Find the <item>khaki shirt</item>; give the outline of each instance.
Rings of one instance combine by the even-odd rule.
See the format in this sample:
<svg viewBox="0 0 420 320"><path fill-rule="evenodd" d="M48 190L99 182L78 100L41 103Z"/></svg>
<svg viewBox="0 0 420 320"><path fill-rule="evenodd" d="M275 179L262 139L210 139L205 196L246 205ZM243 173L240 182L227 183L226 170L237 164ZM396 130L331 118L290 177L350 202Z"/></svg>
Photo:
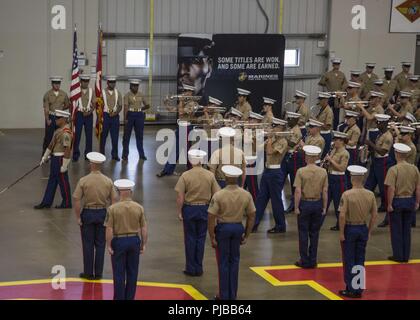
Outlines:
<svg viewBox="0 0 420 320"><path fill-rule="evenodd" d="M113 229L113 235L119 235L135 233L140 232L141 228L145 226L146 222L144 211L143 207L139 204L131 200L125 200L114 204L108 208L107 212L107 216L105 222L105 226Z"/></svg>
<svg viewBox="0 0 420 320"><path fill-rule="evenodd" d="M273 121L273 117L274 117L272 112L268 113L266 113L262 121L262 123L270 123L270 125Z"/></svg>
<svg viewBox="0 0 420 320"><path fill-rule="evenodd" d="M121 112L122 108L122 102L123 98L120 92L116 89L115 88L111 95L109 91L110 90L106 89L105 88L105 93L106 97L107 105L104 106L104 112L119 114ZM114 92L118 92L118 99L116 103L116 93Z"/></svg>
<svg viewBox="0 0 420 320"><path fill-rule="evenodd" d="M97 101L95 91L91 88L87 88L89 89L81 89L81 99L82 105L80 109L79 107L79 111L84 112L89 112L95 109L96 103ZM92 93L91 102L89 106L89 100L90 90Z"/></svg>
<svg viewBox="0 0 420 320"><path fill-rule="evenodd" d="M395 76L394 79L397 83L397 88L396 86L397 91L400 91L409 85L410 81L408 78L412 75L411 73L407 74L403 73L405 72L401 72Z"/></svg>
<svg viewBox="0 0 420 320"><path fill-rule="evenodd" d="M303 104L296 110L296 114L297 113L301 114L301 117L299 119L298 124L300 127L305 126L308 121L310 117L310 112L308 106L307 106L304 104Z"/></svg>
<svg viewBox="0 0 420 320"><path fill-rule="evenodd" d="M341 149L334 148L331 153L330 157L341 166L342 165L346 168L347 168L349 159L350 158L349 153L345 148L339 148ZM332 165L329 165L328 173L332 173L332 171L339 171L336 169L334 169Z"/></svg>
<svg viewBox="0 0 420 320"><path fill-rule="evenodd" d="M357 146L361 133L360 128L356 125L358 124L355 124L351 127L347 127L344 131L344 133L347 133L349 141L348 140L348 145L351 146Z"/></svg>
<svg viewBox="0 0 420 320"><path fill-rule="evenodd" d="M404 161L390 168L387 173L384 184L395 189L395 198L404 197L410 197L415 195L416 190L417 186L420 182L420 175L417 167Z"/></svg>
<svg viewBox="0 0 420 320"><path fill-rule="evenodd" d="M373 192L363 188L354 188L344 192L341 197L339 209L340 214L344 214L346 222L353 223L359 223L361 224L366 223L366 220L369 214L374 215L377 211L377 205L374 193Z"/></svg>
<svg viewBox="0 0 420 320"><path fill-rule="evenodd" d="M288 144L286 139L277 137L273 138L272 149L273 149L273 153L269 154L268 151L266 155L267 157L266 164L267 166L272 165L277 165L281 164L286 153L288 149Z"/></svg>
<svg viewBox="0 0 420 320"><path fill-rule="evenodd" d="M324 188L328 188L328 176L326 170L315 165L308 165L297 170L294 185L295 188L301 188L302 194L302 200L317 200L321 199Z"/></svg>
<svg viewBox="0 0 420 320"><path fill-rule="evenodd" d="M417 151L416 147L413 142L410 142L408 145L411 149L407 156L406 161L410 164L411 164L415 165L417 153Z"/></svg>
<svg viewBox="0 0 420 320"><path fill-rule="evenodd" d="M308 135L306 138L305 145L312 145L321 148L321 155L325 147L325 139L319 134L316 136Z"/></svg>
<svg viewBox="0 0 420 320"><path fill-rule="evenodd" d="M388 153L390 151L392 146L393 146L394 139L392 133L389 131L387 131L383 134L378 136L378 137L376 140L376 146L386 150L387 150ZM375 157L381 157L381 155L376 152L375 153Z"/></svg>
<svg viewBox="0 0 420 320"><path fill-rule="evenodd" d="M236 185L228 185L222 190L215 193L210 203L208 213L217 217L218 223L241 223L244 216L255 216L256 209L251 194L243 189Z"/></svg>
<svg viewBox="0 0 420 320"><path fill-rule="evenodd" d="M77 200L84 200L84 207L106 207L110 202L111 204L113 198L116 198L116 192L113 186L113 181L109 178L98 171L94 171L80 179L73 194L73 198Z"/></svg>
<svg viewBox="0 0 420 320"><path fill-rule="evenodd" d="M302 134L299 126L297 124L295 127L291 128L292 135L288 137L288 142L294 144L292 145L297 145L302 139ZM289 150L292 150L293 148L294 147L289 147Z"/></svg>
<svg viewBox="0 0 420 320"><path fill-rule="evenodd" d="M333 116L333 112L330 106L326 106L324 109L320 110L319 114L317 115L316 120L321 122L324 123L325 126L330 125L331 128L329 129L332 129L334 114Z"/></svg>
<svg viewBox="0 0 420 320"><path fill-rule="evenodd" d="M214 193L220 190L220 188L217 182L213 173L205 169L200 166L197 166L183 173L179 179L175 187L176 192L185 194L185 203L190 204L209 204Z"/></svg>
<svg viewBox="0 0 420 320"><path fill-rule="evenodd" d="M404 119L407 113L409 113L413 114L413 107L409 101L407 104L403 106L401 104L401 107L398 113L400 113L402 117L398 119L400 120Z"/></svg>
<svg viewBox="0 0 420 320"><path fill-rule="evenodd" d="M377 114L383 114L384 112L384 110L382 106L380 105L378 105L374 107L368 107L366 110L368 113L374 116ZM367 120L366 118L366 125L367 129L373 129L377 128L376 119L377 118L375 118L371 120Z"/></svg>
<svg viewBox="0 0 420 320"><path fill-rule="evenodd" d="M382 88L385 93L384 101L387 103L394 94L397 89L398 84L396 80L384 80L384 84L383 84Z"/></svg>
<svg viewBox="0 0 420 320"><path fill-rule="evenodd" d="M129 110L130 109L136 109L136 111L141 111L141 108L145 106L147 104L143 96L140 92L137 92L137 94L135 94L131 91L124 96L124 106L127 106Z"/></svg>
<svg viewBox="0 0 420 320"><path fill-rule="evenodd" d="M60 90L58 91L58 95L56 96L53 89L47 91L43 98L43 107L51 112L53 112L56 110L63 110L68 109L70 105L70 101L68 96L64 91Z"/></svg>
<svg viewBox="0 0 420 320"><path fill-rule="evenodd" d="M71 147L72 143L72 132L69 125L67 125L62 128L58 128L54 133L52 140L52 150L51 148L52 153L60 153L64 152L66 147Z"/></svg>
<svg viewBox="0 0 420 320"><path fill-rule="evenodd" d="M320 78L319 85L327 88L327 91L332 92L340 91L344 91L346 89L347 85L347 81L345 76L343 72L339 71L334 71L332 70L327 72Z"/></svg>
<svg viewBox="0 0 420 320"><path fill-rule="evenodd" d="M208 166L210 170L215 176L217 180L225 180L225 177L222 171L222 167L225 165L232 165L242 169L243 165L246 165L245 157L243 151L229 144L227 144L220 148L213 153L210 159Z"/></svg>
<svg viewBox="0 0 420 320"><path fill-rule="evenodd" d="M243 104L238 104L237 107L238 110L243 113L242 121L243 120L248 120L249 118L250 112L252 111L252 107L251 106L248 102L244 102Z"/></svg>
<svg viewBox="0 0 420 320"><path fill-rule="evenodd" d="M375 73L371 73L370 76L370 78L367 72L365 72L361 74L360 78L363 84L361 90L361 97L364 97L368 95L370 91L372 91L374 88L374 81L379 79L379 78Z"/></svg>

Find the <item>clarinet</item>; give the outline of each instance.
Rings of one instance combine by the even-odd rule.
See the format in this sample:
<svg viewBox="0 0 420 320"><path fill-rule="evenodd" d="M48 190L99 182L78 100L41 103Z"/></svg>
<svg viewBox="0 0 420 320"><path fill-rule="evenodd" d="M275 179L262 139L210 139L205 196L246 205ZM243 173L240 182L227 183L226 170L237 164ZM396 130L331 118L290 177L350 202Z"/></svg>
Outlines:
<svg viewBox="0 0 420 320"><path fill-rule="evenodd" d="M325 159L329 156L331 156L334 149L334 144L331 144L331 146L327 154L321 162L320 165L321 168L327 169L329 164L329 162Z"/></svg>

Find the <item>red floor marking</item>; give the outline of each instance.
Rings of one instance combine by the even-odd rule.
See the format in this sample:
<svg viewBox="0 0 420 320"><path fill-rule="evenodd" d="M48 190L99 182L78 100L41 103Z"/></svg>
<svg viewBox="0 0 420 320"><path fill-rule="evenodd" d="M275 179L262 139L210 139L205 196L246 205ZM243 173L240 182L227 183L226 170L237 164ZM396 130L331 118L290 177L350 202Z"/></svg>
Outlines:
<svg viewBox="0 0 420 320"><path fill-rule="evenodd" d="M366 266L366 289L363 296L363 300L420 300L420 264L397 264L393 265L374 265ZM342 267L322 267L322 268L306 270L302 269L267 270L265 271L280 281L306 281L311 280L315 281L337 295L338 291L345 288L343 277L343 271Z"/></svg>
<svg viewBox="0 0 420 320"><path fill-rule="evenodd" d="M82 282L66 281L66 290L53 290L51 283L18 285L6 286L0 286L0 299L30 299L53 300L112 300L113 296L113 285L106 283L96 283ZM193 297L181 288L169 288L154 286L137 286L136 300L193 300Z"/></svg>

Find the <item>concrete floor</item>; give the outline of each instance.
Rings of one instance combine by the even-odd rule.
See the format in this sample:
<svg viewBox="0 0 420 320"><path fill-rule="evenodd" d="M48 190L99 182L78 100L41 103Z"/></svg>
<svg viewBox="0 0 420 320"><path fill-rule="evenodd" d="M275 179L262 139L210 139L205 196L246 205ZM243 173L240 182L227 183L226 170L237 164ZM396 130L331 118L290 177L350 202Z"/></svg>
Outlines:
<svg viewBox="0 0 420 320"><path fill-rule="evenodd" d="M79 229L72 211L52 209L39 211L32 210L33 206L41 201L49 170L47 164L8 191L0 196L0 240L3 252L0 265L0 282L50 278L53 265L65 265L67 277L76 277L82 269L81 242ZM155 150L159 144L155 139L156 127L148 126L145 132L145 150L149 160L143 163L138 161L134 137L131 141L131 152L128 164L107 161L103 172L113 179L128 178L135 180L137 184L134 196L145 208L149 227L149 240L146 253L142 256L139 279L143 281L188 284L193 286L208 298L212 298L217 289L218 281L215 253L207 240L204 265L206 274L200 278L190 278L183 275L184 262L183 233L182 225L177 219L174 187L178 177L156 178L155 174L162 168L155 160ZM252 235L246 246L242 247L240 277L238 299L327 299L309 287L303 286L274 287L252 271L249 267L260 266L291 265L298 259L298 242L295 216L287 215L288 233L280 235L267 235L266 230L272 225L272 218L267 214L258 233ZM40 160L43 130L4 130L0 136L0 190L35 166ZM333 212L329 212L320 237L318 263L341 262L341 251L337 233L328 230L334 223ZM367 260L385 260L391 253L388 229L376 229L368 245L367 252ZM88 163L82 160L78 163L70 165L70 182L73 191L79 178L88 173ZM415 228L412 235L412 259L420 258L420 228ZM108 254L105 263L104 278L112 279L111 263ZM55 203L59 203L61 199L57 191ZM290 194L288 184L285 193ZM97 151L96 138L94 147ZM110 157L110 149L106 155Z"/></svg>

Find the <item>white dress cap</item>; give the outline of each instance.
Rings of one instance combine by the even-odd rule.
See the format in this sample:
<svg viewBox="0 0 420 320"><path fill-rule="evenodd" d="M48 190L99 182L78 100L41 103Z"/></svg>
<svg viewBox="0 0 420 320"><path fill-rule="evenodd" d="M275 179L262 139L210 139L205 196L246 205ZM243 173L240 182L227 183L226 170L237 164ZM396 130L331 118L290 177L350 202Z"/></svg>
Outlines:
<svg viewBox="0 0 420 320"><path fill-rule="evenodd" d="M56 117L69 118L71 115L71 113L67 111L61 110L57 110L55 111L55 115Z"/></svg>
<svg viewBox="0 0 420 320"><path fill-rule="evenodd" d="M90 75L84 74L83 74L79 76L81 80L85 81L89 81L91 79Z"/></svg>
<svg viewBox="0 0 420 320"><path fill-rule="evenodd" d="M226 165L222 167L222 171L226 177L233 177L233 178L241 176L243 173L243 172L240 168L230 165Z"/></svg>
<svg viewBox="0 0 420 320"><path fill-rule="evenodd" d="M136 184L132 181L127 179L119 179L121 180L117 180L114 182L114 186L119 190L131 190L135 185Z"/></svg>
<svg viewBox="0 0 420 320"><path fill-rule="evenodd" d="M346 139L348 138L348 135L346 133L338 131L332 131L333 137L333 138L337 138Z"/></svg>
<svg viewBox="0 0 420 320"><path fill-rule="evenodd" d="M350 73L352 75L359 75L363 72L360 70L351 70Z"/></svg>
<svg viewBox="0 0 420 320"><path fill-rule="evenodd" d="M360 88L361 86L361 84L357 82L349 81L348 82L348 87L351 88Z"/></svg>
<svg viewBox="0 0 420 320"><path fill-rule="evenodd" d="M348 166L347 170L349 171L352 176L361 176L365 175L368 171L368 169L364 167L356 165L350 165L352 166Z"/></svg>
<svg viewBox="0 0 420 320"><path fill-rule="evenodd" d="M370 97L373 98L380 97L380 98L384 97L384 93L375 91L370 91Z"/></svg>
<svg viewBox="0 0 420 320"><path fill-rule="evenodd" d="M190 91L194 92L195 91L195 87L190 85L184 84L183 85L183 89L186 91Z"/></svg>
<svg viewBox="0 0 420 320"><path fill-rule="evenodd" d="M405 91L401 91L400 93L400 97L405 98L409 98L413 95L411 94L413 93Z"/></svg>
<svg viewBox="0 0 420 320"><path fill-rule="evenodd" d="M295 97L307 98L308 96L308 94L299 90L296 90L295 93Z"/></svg>
<svg viewBox="0 0 420 320"><path fill-rule="evenodd" d="M408 80L414 81L418 81L419 80L419 76L417 75L413 75L408 77L410 79Z"/></svg>
<svg viewBox="0 0 420 320"><path fill-rule="evenodd" d="M224 128L220 128L218 132L218 136L222 137L223 138L230 138L234 137L236 133L235 129L234 129L230 127L222 127Z"/></svg>
<svg viewBox="0 0 420 320"><path fill-rule="evenodd" d="M331 62L334 64L341 64L342 63L342 59L338 58L335 58L331 59Z"/></svg>
<svg viewBox="0 0 420 320"><path fill-rule="evenodd" d="M413 64L410 62L401 62L402 66L410 66Z"/></svg>
<svg viewBox="0 0 420 320"><path fill-rule="evenodd" d="M373 68L375 68L376 64L376 63L371 62L367 62L366 65L366 67Z"/></svg>
<svg viewBox="0 0 420 320"><path fill-rule="evenodd" d="M384 80L382 79L378 79L374 81L374 84L377 85L383 85L384 84Z"/></svg>
<svg viewBox="0 0 420 320"><path fill-rule="evenodd" d="M236 108L232 108L231 111L232 114L238 117L243 117L243 113L237 109Z"/></svg>
<svg viewBox="0 0 420 320"><path fill-rule="evenodd" d="M325 124L321 122L314 119L309 119L308 124L309 126L316 127L321 127Z"/></svg>
<svg viewBox="0 0 420 320"><path fill-rule="evenodd" d="M50 79L51 82L62 82L63 78L60 76L51 76Z"/></svg>
<svg viewBox="0 0 420 320"><path fill-rule="evenodd" d="M304 151L306 155L311 156L316 156L320 155L322 151L320 147L309 145L307 145L303 147L303 151Z"/></svg>
<svg viewBox="0 0 420 320"><path fill-rule="evenodd" d="M209 103L212 104L219 106L221 106L223 102L222 101L210 96L209 97Z"/></svg>
<svg viewBox="0 0 420 320"><path fill-rule="evenodd" d="M386 66L385 68L384 66L384 71L387 72L392 72L396 69L395 68L394 66Z"/></svg>
<svg viewBox="0 0 420 320"><path fill-rule="evenodd" d="M281 119L275 118L273 116L272 123L275 125L279 125L283 126L287 125L287 121Z"/></svg>
<svg viewBox="0 0 420 320"><path fill-rule="evenodd" d="M86 156L88 160L92 163L95 163L100 164L105 162L106 160L105 154L104 156L103 154L96 152L91 152L86 155Z"/></svg>
<svg viewBox="0 0 420 320"><path fill-rule="evenodd" d="M205 151L197 149L192 149L188 151L188 155L189 159L192 164L197 164L204 159L207 155L207 154Z"/></svg>
<svg viewBox="0 0 420 320"><path fill-rule="evenodd" d="M286 114L286 118L300 118L301 116L301 114L287 111Z"/></svg>
<svg viewBox="0 0 420 320"><path fill-rule="evenodd" d="M409 112L407 112L405 116L405 120L406 119L411 122L416 122L417 120L415 116Z"/></svg>
<svg viewBox="0 0 420 320"><path fill-rule="evenodd" d="M264 97L263 96L264 104L274 105L276 101L276 100L270 98Z"/></svg>
<svg viewBox="0 0 420 320"><path fill-rule="evenodd" d="M249 117L257 120L263 120L264 118L265 117L259 114L254 112L250 112Z"/></svg>
<svg viewBox="0 0 420 320"><path fill-rule="evenodd" d="M417 130L415 128L408 126L400 126L399 129L400 133L413 133Z"/></svg>
<svg viewBox="0 0 420 320"><path fill-rule="evenodd" d="M257 156L245 156L245 159L246 163L250 165L251 164L255 163L256 159L257 161Z"/></svg>
<svg viewBox="0 0 420 320"><path fill-rule="evenodd" d="M130 78L129 83L135 85L140 85L141 80L139 79L131 79Z"/></svg>
<svg viewBox="0 0 420 320"><path fill-rule="evenodd" d="M391 116L384 114L375 114L375 117L377 121L382 122L388 122L390 120Z"/></svg>
<svg viewBox="0 0 420 320"><path fill-rule="evenodd" d="M328 99L331 98L331 94L330 94L327 92L318 92L318 99L326 99L324 98Z"/></svg>
<svg viewBox="0 0 420 320"><path fill-rule="evenodd" d="M359 117L359 113L354 111L349 110L345 110L345 116L348 117L357 117L355 118Z"/></svg>
<svg viewBox="0 0 420 320"><path fill-rule="evenodd" d="M238 95L247 96L248 96L252 93L249 91L244 89L238 88L237 87Z"/></svg>
<svg viewBox="0 0 420 320"><path fill-rule="evenodd" d="M110 76L106 76L106 80L109 82L116 82L117 80L117 76L113 75L108 75Z"/></svg>
<svg viewBox="0 0 420 320"><path fill-rule="evenodd" d="M411 150L411 149L408 145L401 143L395 143L393 146L393 147L397 153L406 154L410 152Z"/></svg>

